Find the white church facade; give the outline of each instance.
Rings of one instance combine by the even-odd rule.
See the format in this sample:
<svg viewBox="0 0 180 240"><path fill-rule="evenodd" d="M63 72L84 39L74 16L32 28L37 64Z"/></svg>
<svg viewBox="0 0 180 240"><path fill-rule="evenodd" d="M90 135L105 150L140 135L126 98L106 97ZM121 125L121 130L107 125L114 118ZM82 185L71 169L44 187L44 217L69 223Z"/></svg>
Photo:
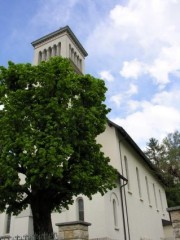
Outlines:
<svg viewBox="0 0 180 240"><path fill-rule="evenodd" d="M119 178L116 188L107 192L103 197L99 194L94 195L92 201L82 195L74 198L74 204L69 207L69 210L64 209L61 213L52 213L52 219L54 232L58 232L56 224L59 223L74 221L83 221L91 223L89 227L89 239L110 239L114 240L118 239L127 240L153 240L168 239L169 229L169 215L167 211L167 202L163 182L161 178L156 171L154 167L134 141L123 128L110 121L108 121L105 131L97 137L97 142L101 144L105 155L109 157L111 165L115 167L119 173ZM66 26L33 42L34 52L34 64L38 64L41 61L45 61L54 56L61 56L69 58L75 69L78 73L83 74L85 69L84 64L87 53L69 27ZM11 216L4 213L0 213L0 236L33 235L33 223L31 210L28 208L17 216Z"/></svg>

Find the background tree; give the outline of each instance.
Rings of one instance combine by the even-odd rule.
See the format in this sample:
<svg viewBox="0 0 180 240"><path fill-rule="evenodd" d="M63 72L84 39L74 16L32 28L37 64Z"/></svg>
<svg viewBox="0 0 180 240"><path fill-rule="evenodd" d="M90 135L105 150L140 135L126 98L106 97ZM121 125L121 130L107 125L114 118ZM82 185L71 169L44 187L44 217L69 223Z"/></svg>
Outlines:
<svg viewBox="0 0 180 240"><path fill-rule="evenodd" d="M166 166L165 170L167 182L167 188L166 190L168 202L169 206L176 206L180 205L180 133L177 131L176 131L173 133L168 134L166 138L164 139L162 144L166 150L166 156L165 154L166 162Z"/></svg>
<svg viewBox="0 0 180 240"><path fill-rule="evenodd" d="M164 156L165 150L163 145L159 144L159 141L158 140L154 138L150 138L148 143L147 144L146 150L145 153L151 161L155 165L160 169L162 164L163 164L164 160Z"/></svg>
<svg viewBox="0 0 180 240"><path fill-rule="evenodd" d="M99 192L103 194L109 189L113 187L116 177L116 171L113 167L109 165L109 158L105 157L101 149L101 145L97 144L96 137L105 130L106 119L106 115L109 111L104 104L106 88L102 80L94 78L89 75L77 75L71 67L68 60L59 57L55 57L36 66L29 64L16 64L9 62L8 68L0 67L0 102L1 106L0 117L0 212L5 210L10 213L17 214L30 205L32 210L34 226L34 232L38 234L45 233L52 233L51 212L54 210L61 211L62 207L67 208L69 204L73 204L73 197L81 193L91 198L93 194Z"/></svg>
<svg viewBox="0 0 180 240"><path fill-rule="evenodd" d="M180 134L177 130L173 133L168 134L163 140L160 144L157 139L151 138L147 144L147 148L145 152L145 153L152 162L157 168L160 174L161 174L165 181L166 185L166 191L168 203L169 206L175 206L180 205Z"/></svg>

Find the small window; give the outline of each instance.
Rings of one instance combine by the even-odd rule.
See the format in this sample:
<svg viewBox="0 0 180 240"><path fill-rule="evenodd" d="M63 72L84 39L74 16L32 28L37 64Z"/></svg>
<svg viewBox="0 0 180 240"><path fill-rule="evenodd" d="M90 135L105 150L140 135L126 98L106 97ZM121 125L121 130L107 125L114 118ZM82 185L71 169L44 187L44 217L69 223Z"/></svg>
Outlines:
<svg viewBox="0 0 180 240"><path fill-rule="evenodd" d="M159 194L161 206L162 212L164 211L163 202L162 201L162 197L160 189L159 190Z"/></svg>
<svg viewBox="0 0 180 240"><path fill-rule="evenodd" d="M153 189L154 193L155 203L156 209L158 209L157 199L155 186L153 182Z"/></svg>
<svg viewBox="0 0 180 240"><path fill-rule="evenodd" d="M118 223L117 212L117 206L116 201L117 200L113 199L113 212L114 222L114 226L117 227L118 227Z"/></svg>
<svg viewBox="0 0 180 240"><path fill-rule="evenodd" d="M77 200L78 210L78 220L80 221L84 221L84 202L82 198L80 198Z"/></svg>
<svg viewBox="0 0 180 240"><path fill-rule="evenodd" d="M137 181L138 187L139 197L142 198L141 185L140 181L139 172L138 168L136 166L136 169Z"/></svg>
<svg viewBox="0 0 180 240"><path fill-rule="evenodd" d="M128 180L127 187L128 185L128 190L130 190L130 183L129 170L127 158L128 157L124 156L124 161L125 167L126 177Z"/></svg>
<svg viewBox="0 0 180 240"><path fill-rule="evenodd" d="M147 176L145 176L146 187L147 191L148 200L149 204L151 204L151 200L150 196L149 185Z"/></svg>
<svg viewBox="0 0 180 240"><path fill-rule="evenodd" d="M11 221L11 214L7 214L6 216L6 220L5 233L6 234L10 233Z"/></svg>

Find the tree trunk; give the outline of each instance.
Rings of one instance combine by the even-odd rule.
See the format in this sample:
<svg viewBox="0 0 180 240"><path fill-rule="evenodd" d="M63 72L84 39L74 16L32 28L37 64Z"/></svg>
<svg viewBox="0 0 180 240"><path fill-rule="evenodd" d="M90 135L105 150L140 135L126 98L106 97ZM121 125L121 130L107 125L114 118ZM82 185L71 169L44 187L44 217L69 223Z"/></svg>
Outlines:
<svg viewBox="0 0 180 240"><path fill-rule="evenodd" d="M31 208L33 216L33 222L34 230L34 234L40 235L45 234L52 235L53 233L52 223L51 218L51 210L49 202L52 200L50 198L49 201L48 201L44 199L40 196L37 196L31 200Z"/></svg>

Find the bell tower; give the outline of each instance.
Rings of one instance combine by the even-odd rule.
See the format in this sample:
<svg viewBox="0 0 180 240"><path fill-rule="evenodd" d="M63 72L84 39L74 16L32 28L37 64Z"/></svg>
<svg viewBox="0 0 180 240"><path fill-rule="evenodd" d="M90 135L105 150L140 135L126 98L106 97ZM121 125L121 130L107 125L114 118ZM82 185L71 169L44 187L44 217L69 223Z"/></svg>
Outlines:
<svg viewBox="0 0 180 240"><path fill-rule="evenodd" d="M31 43L34 48L34 59L33 64L36 65L42 61L45 61L54 56L61 56L69 59L72 65L77 73L84 74L85 64L85 57L88 55L86 51L81 44L72 31L69 26L64 26L66 27L60 28L60 29L42 37L36 40Z"/></svg>

